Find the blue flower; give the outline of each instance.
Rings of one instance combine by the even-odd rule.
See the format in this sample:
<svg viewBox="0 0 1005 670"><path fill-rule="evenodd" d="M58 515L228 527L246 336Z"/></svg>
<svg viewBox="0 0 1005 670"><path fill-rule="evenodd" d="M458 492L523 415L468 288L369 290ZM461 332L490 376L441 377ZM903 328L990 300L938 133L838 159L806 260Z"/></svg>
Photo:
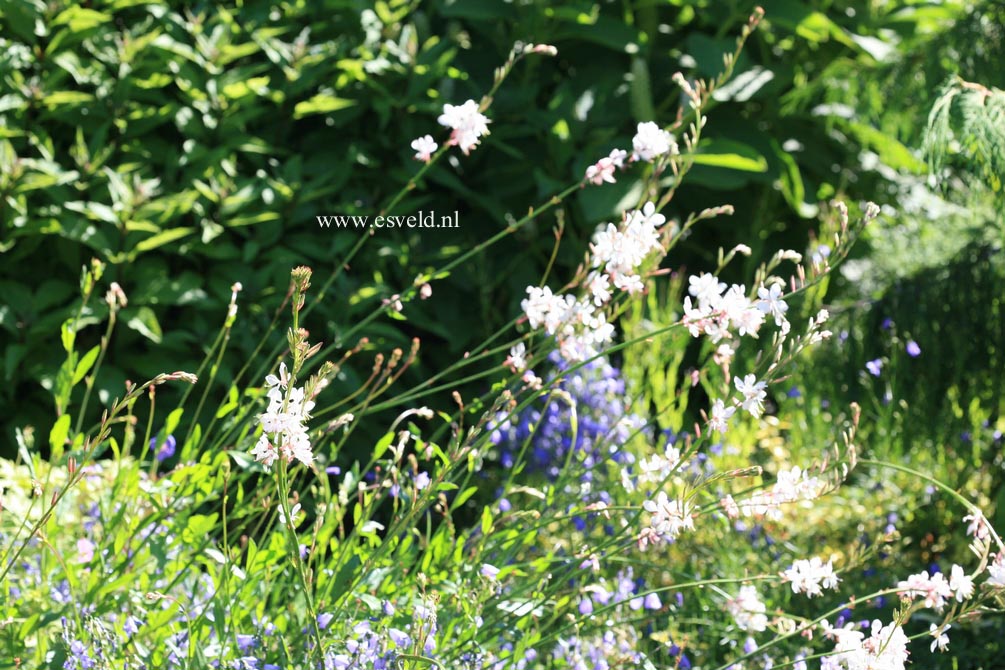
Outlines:
<svg viewBox="0 0 1005 670"><path fill-rule="evenodd" d="M914 357L918 357L921 353L920 346L913 340L909 340L906 345L906 351L909 356Z"/></svg>
<svg viewBox="0 0 1005 670"><path fill-rule="evenodd" d="M176 438L172 435L168 435L158 450L158 445L159 437L151 438L150 443L150 449L153 450L157 449L156 454L156 458L158 462L163 462L171 457L175 454L176 446Z"/></svg>

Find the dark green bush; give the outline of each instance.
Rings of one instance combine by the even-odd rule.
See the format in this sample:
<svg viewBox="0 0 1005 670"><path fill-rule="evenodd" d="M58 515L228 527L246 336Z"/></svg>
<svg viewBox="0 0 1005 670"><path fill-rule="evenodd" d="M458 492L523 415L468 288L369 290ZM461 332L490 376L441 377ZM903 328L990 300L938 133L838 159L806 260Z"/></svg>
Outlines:
<svg viewBox="0 0 1005 670"><path fill-rule="evenodd" d="M308 262L321 278L342 264L359 233L319 229L317 214L374 214L418 171L407 145L417 135L440 132L435 119L443 105L478 97L490 87L493 70L517 40L556 44L558 59L524 61L499 93L491 110L492 134L473 155L432 169L421 192L401 200L396 212L458 212L460 230L376 232L307 323L319 340L333 341L382 298L409 286L417 274L502 229L510 219L581 177L586 166L616 146L627 146L638 120L671 122L681 94L670 78L675 71L702 76L716 73L753 4L729 2L533 3L472 0L417 2L241 2L230 8L211 2L18 0L0 6L0 263L3 430L51 423L51 388L64 355L53 334L79 308L79 268L95 256L111 264L106 277L122 284L130 302L96 387L103 402L120 393L124 380L195 366L223 320L232 282L243 282L242 323L219 370L223 381L237 374L284 296L269 287L283 285L290 266ZM687 195L675 201L677 212L730 202L742 213L735 220L717 222L697 234L678 259L707 264L718 246L804 246L818 201L840 193L875 200L891 169L919 173L924 165L901 142L911 139L896 122L877 120L877 99L902 66L967 14L963 4L874 7L875 3L777 0L765 3L767 27L754 36L730 85L721 91ZM554 244L550 218L511 237L433 288L436 299L407 309L408 323L374 322L364 332L384 350L420 335L425 345L413 378L452 360L507 320L526 285L537 282ZM592 229L637 195L621 185L584 190L560 209L566 237L554 270L561 275L577 262ZM100 299L85 308L85 324L104 318ZM858 161L864 148L881 159L866 171ZM78 341L95 344L101 335L88 327Z"/></svg>

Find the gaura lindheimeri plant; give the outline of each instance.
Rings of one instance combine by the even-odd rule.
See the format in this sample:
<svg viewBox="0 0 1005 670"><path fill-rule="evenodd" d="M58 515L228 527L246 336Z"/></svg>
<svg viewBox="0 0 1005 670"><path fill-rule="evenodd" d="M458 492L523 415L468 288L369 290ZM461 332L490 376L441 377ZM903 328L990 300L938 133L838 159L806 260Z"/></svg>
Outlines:
<svg viewBox="0 0 1005 670"><path fill-rule="evenodd" d="M697 223L734 212L727 205L684 216L671 205L694 162L712 93L726 81L761 13L751 17L719 77L710 82L674 77L686 101L675 124L643 121L630 139L589 165L582 177L498 233L389 295L374 296L372 315L348 327L337 344L308 332L312 309L368 238L364 234L317 292L310 268L294 268L282 312L291 316L285 339L263 336L259 357L237 374L213 412L204 412L238 312L236 283L222 328L197 375L170 373L127 389L94 427L83 418L125 291L113 284L106 297L108 327L102 343L78 358L74 345L80 317L62 327L67 362L54 389L57 418L44 459L41 439L28 429L18 435L19 460L2 462L0 646L16 667L85 668L535 669L686 668L732 669L773 667L900 670L914 650L947 651L953 631L997 605L1005 591L1005 546L981 510L952 487L902 464L864 458L855 440L861 417L857 405L843 410L832 446L765 439L780 431L779 388L793 367L807 364L812 346L832 335L816 291L878 210L867 204L856 221L841 203L833 207L829 256L782 250L763 260L746 284L721 282L720 272L749 246L718 251L714 267L674 270L672 251ZM528 287L512 323L450 368L401 389L421 346L380 353L360 332L388 313L407 318L416 298L435 300L432 283L577 192L628 178L642 182L640 200L596 230L573 275ZM855 482L862 469L927 483L960 505L972 558L935 573L882 561L897 548L894 516L869 525L863 501L885 495ZM386 213L454 146L464 155L488 142L492 96L524 55L555 55L548 45L517 45L484 98L446 104L437 120L449 133L421 136L401 151L421 162L406 188L385 206ZM156 387L174 379L204 385L193 409L188 393L155 427ZM649 392L629 371L646 355L660 362ZM81 313L96 289L103 267L97 263L83 274ZM339 374L366 355L363 384L347 390ZM687 373L668 363L695 349L699 364ZM359 445L362 423L380 426L377 443ZM74 386L84 385L77 422L70 420ZM465 398L456 388L462 381L484 392ZM690 402L693 425L674 420ZM450 397L451 411L429 409L441 397Z"/></svg>

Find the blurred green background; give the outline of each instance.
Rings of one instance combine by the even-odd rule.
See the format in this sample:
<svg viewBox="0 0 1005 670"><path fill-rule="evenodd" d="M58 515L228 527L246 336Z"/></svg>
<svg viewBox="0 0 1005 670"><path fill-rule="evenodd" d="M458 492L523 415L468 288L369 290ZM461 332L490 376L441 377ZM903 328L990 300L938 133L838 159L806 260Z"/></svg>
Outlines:
<svg viewBox="0 0 1005 670"><path fill-rule="evenodd" d="M224 319L232 282L241 281L240 320L217 379L221 393L250 355L284 296L290 267L311 264L318 284L340 264L361 233L320 229L314 217L327 213L374 215L419 170L408 144L417 135L445 136L435 121L443 105L482 96L515 40L556 45L560 56L522 61L493 101L491 134L470 157L452 156L435 167L395 211L459 212L459 230L377 230L309 319L312 338L332 343L382 299L409 286L418 272L433 268L505 227L509 220L581 178L585 167L615 147L627 147L638 121L672 122L681 97L671 75L714 76L754 6L748 2L536 2L481 0L410 2L191 2L11 0L0 5L0 386L2 449L12 454L15 426L34 425L44 436L53 420L54 379L65 357L59 345L59 324L80 310L79 271L93 256L109 263L106 279L120 282L130 300L95 386L102 403L119 394L124 381L197 366ZM884 204L884 214L848 271L829 285L826 301L867 315L850 335L859 344L835 363L839 391L854 398L862 364L875 357L884 318L922 342L927 364L917 416L928 416L957 387L963 408L976 396L998 416L1002 364L1000 187L973 144L957 134L939 138L948 148L932 177L923 150L930 111L952 75L1001 88L1005 11L998 2L774 1L763 2L767 17L744 51L732 81L717 93L695 171L668 211L671 216L729 202L738 213L698 228L670 260L679 268L711 269L718 248L748 243L754 254L726 279L747 280L756 262L777 248L818 249L818 212L834 197ZM611 219L638 196L627 176L614 185L584 189L558 209L433 285L434 299L408 305L405 321L377 320L363 330L379 351L422 338L420 359L408 374L413 382L441 369L513 318L526 285L538 283L551 255L558 216L566 228L554 275L567 278L597 224ZM98 343L107 311L99 299L90 301L78 343L83 350ZM367 360L338 382L352 390L369 374ZM970 325L982 327L979 351Z"/></svg>

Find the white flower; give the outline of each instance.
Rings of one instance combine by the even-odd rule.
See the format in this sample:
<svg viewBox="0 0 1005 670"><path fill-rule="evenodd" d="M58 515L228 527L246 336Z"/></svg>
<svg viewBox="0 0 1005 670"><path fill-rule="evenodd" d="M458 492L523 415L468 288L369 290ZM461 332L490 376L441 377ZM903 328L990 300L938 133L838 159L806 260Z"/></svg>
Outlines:
<svg viewBox="0 0 1005 670"><path fill-rule="evenodd" d="M278 457L278 452L270 442L264 433L259 439L251 453L255 460L270 468Z"/></svg>
<svg viewBox="0 0 1005 670"><path fill-rule="evenodd" d="M930 647L931 652L934 653L937 647L940 652L945 651L948 647L949 643L949 639L946 633L951 627L948 623L941 627L937 624L933 623L930 626L930 631L929 633L934 639Z"/></svg>
<svg viewBox="0 0 1005 670"><path fill-rule="evenodd" d="M528 370L523 373L522 380L527 386L527 387L533 390L538 390L542 388L543 380L530 370Z"/></svg>
<svg viewBox="0 0 1005 670"><path fill-rule="evenodd" d="M808 560L803 559L795 561L791 567L782 573L783 580L791 583L793 593L804 593L810 597L822 595L823 588L836 589L840 580L834 572L832 562L823 563L821 558L815 557Z"/></svg>
<svg viewBox="0 0 1005 670"><path fill-rule="evenodd" d="M964 516L962 521L968 522L967 535L982 540L989 538L989 530L987 521L982 512L978 511L973 514Z"/></svg>
<svg viewBox="0 0 1005 670"><path fill-rule="evenodd" d="M527 366L525 355L526 355L526 348L525 343L521 342L511 348L508 357L504 363L508 367L515 372L523 371Z"/></svg>
<svg viewBox="0 0 1005 670"><path fill-rule="evenodd" d="M719 281L717 277L709 273L703 273L699 276L690 276L688 280L689 284L688 293L696 298L700 306L705 307L711 306L717 304L727 287L725 283Z"/></svg>
<svg viewBox="0 0 1005 670"><path fill-rule="evenodd" d="M723 509L724 512L729 519L736 519L739 517L740 511L738 506L731 495L728 495L720 500L720 505Z"/></svg>
<svg viewBox="0 0 1005 670"><path fill-rule="evenodd" d="M473 100L469 100L459 106L444 104L443 113L437 118L440 124L453 129L449 143L460 147L466 155L478 144L482 136L489 134L487 123L491 122L479 111L479 105Z"/></svg>
<svg viewBox="0 0 1005 670"><path fill-rule="evenodd" d="M727 601L726 606L727 611L732 615L738 628L743 631L762 632L767 628L768 620L766 614L766 606L760 599L755 586L742 586L737 596Z"/></svg>
<svg viewBox="0 0 1005 670"><path fill-rule="evenodd" d="M432 153L436 151L438 147L432 136L427 134L412 141L411 148L416 151L414 158L420 161L429 162Z"/></svg>
<svg viewBox="0 0 1005 670"><path fill-rule="evenodd" d="M728 365L732 360L736 352L730 343L723 343L718 346L713 356L713 360L719 365Z"/></svg>
<svg viewBox="0 0 1005 670"><path fill-rule="evenodd" d="M991 586L1000 588L1005 586L1005 554L998 553L995 558L988 566L987 570L990 576L986 583Z"/></svg>
<svg viewBox="0 0 1005 670"><path fill-rule="evenodd" d="M599 307L607 303L610 299L612 295L610 288L610 283L608 275L600 273L596 271L591 271L587 277L586 282L587 287L591 294L595 305Z"/></svg>
<svg viewBox="0 0 1005 670"><path fill-rule="evenodd" d="M297 516L298 516L301 510L301 503L295 503L290 511L290 523L295 525ZM278 514L280 522L285 525L287 524L287 519L281 503L278 507Z"/></svg>
<svg viewBox="0 0 1005 670"><path fill-rule="evenodd" d="M738 377L734 379L734 383L737 389L744 397L741 406L755 418L760 417L763 411L763 402L766 396L765 389L767 385L762 381L757 381L755 375L749 374L742 379Z"/></svg>
<svg viewBox="0 0 1005 670"><path fill-rule="evenodd" d="M930 576L926 571L909 576L908 580L900 581L897 587L901 594L902 599L911 600L918 598L922 598L925 607L941 611L944 607L947 599L952 597L952 591L949 584L942 573L936 573Z"/></svg>
<svg viewBox="0 0 1005 670"><path fill-rule="evenodd" d="M654 122L638 123L637 133L633 138L633 159L651 162L657 157L666 154L677 154L677 146L670 133L662 129Z"/></svg>
<svg viewBox="0 0 1005 670"><path fill-rule="evenodd" d="M758 309L766 314L770 314L774 317L776 325L780 325L785 319L785 314L788 308L782 297L783 293L782 288L777 283L768 288L762 285L758 290L758 294L759 300L757 304Z"/></svg>
<svg viewBox="0 0 1005 670"><path fill-rule="evenodd" d="M648 459L644 458L639 461L640 471L640 480L644 482L661 482L671 475L678 466L680 462L680 450L672 445L667 445L664 455L655 454Z"/></svg>
<svg viewBox="0 0 1005 670"><path fill-rule="evenodd" d="M652 515L650 526L653 530L666 538L671 540L676 539L683 530L694 530L694 525L692 513L693 507L690 503L669 499L665 492L660 491L655 501L650 500L644 501L643 508Z"/></svg>
<svg viewBox="0 0 1005 670"><path fill-rule="evenodd" d="M961 566L953 564L950 575L949 586L958 602L962 602L970 598L974 592L974 588L973 579L967 575Z"/></svg>
<svg viewBox="0 0 1005 670"><path fill-rule="evenodd" d="M600 185L605 182L610 183L615 183L616 181L613 176L616 168L615 163L608 157L600 159L597 163L588 167L585 173L585 179L596 185Z"/></svg>
<svg viewBox="0 0 1005 670"><path fill-rule="evenodd" d="M624 225L620 228L610 222L596 232L591 243L592 256L591 260L593 268L603 267L605 272L609 274L615 286L630 293L642 291L643 285L636 271L652 252L662 250L660 243L660 228L666 221L665 216L656 211L655 203L647 202L641 210L627 212Z"/></svg>
<svg viewBox="0 0 1005 670"><path fill-rule="evenodd" d="M624 167L624 162L627 157L627 151L620 149L613 149L610 153L608 157L616 168L621 169Z"/></svg>
<svg viewBox="0 0 1005 670"><path fill-rule="evenodd" d="M256 460L270 467L280 455L290 462L297 460L309 466L313 461L312 446L304 424L315 405L313 401L305 398L304 388L289 388L288 395L284 395L290 380L285 363L280 365L280 376L270 375L266 377L267 396L269 404L266 410L258 418L264 433L250 452Z"/></svg>
<svg viewBox="0 0 1005 670"><path fill-rule="evenodd" d="M728 421L736 411L736 407L732 406L727 407L721 399L717 399L712 405L711 412L708 422L708 428L721 434L726 434L728 427Z"/></svg>
<svg viewBox="0 0 1005 670"><path fill-rule="evenodd" d="M826 637L834 639L836 643L834 653L821 659L821 670L903 670L909 654L907 649L908 639L899 625L893 622L885 626L878 620L872 622L871 636L866 640L864 633L852 628L852 623L841 629L824 626Z"/></svg>

